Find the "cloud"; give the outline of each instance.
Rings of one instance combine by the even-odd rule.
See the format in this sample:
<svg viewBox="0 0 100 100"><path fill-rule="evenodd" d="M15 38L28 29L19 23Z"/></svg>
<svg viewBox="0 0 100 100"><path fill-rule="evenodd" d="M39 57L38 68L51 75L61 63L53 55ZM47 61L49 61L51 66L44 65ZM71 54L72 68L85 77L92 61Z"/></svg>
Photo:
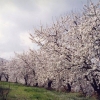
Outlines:
<svg viewBox="0 0 100 100"><path fill-rule="evenodd" d="M29 46L33 47L33 44L29 37L31 36L26 32L27 33L21 33L20 36L20 41L21 39L20 45L23 46L23 45L27 46L28 49Z"/></svg>
<svg viewBox="0 0 100 100"><path fill-rule="evenodd" d="M3 37L3 34L0 33L0 41Z"/></svg>
<svg viewBox="0 0 100 100"><path fill-rule="evenodd" d="M4 58L9 60L10 59L13 57L14 57L14 52L0 52L0 58Z"/></svg>
<svg viewBox="0 0 100 100"><path fill-rule="evenodd" d="M50 25L54 22L52 22L52 16L55 20L56 17L59 18L59 16L64 15L67 13L72 12L70 11L74 10L79 12L82 8L82 6L88 1L86 0L50 0L0 0L0 57L3 57L8 59L10 56L14 56L14 53L12 52L22 52L29 49L30 48L37 48L35 44L31 43L31 42L28 37L29 37L28 33L34 33L34 27L39 28L40 26L40 22L44 27L46 24L46 23ZM98 0L92 0L95 2Z"/></svg>

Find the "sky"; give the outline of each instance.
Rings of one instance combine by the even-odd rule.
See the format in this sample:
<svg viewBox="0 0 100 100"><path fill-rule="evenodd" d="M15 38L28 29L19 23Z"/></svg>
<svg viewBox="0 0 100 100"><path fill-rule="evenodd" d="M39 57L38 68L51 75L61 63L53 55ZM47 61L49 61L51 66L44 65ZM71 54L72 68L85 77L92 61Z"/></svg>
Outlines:
<svg viewBox="0 0 100 100"><path fill-rule="evenodd" d="M29 38L29 33L33 34L34 32L34 28L38 28L42 25L45 26L46 24L50 25L54 22L52 20L59 17L64 15L67 14L71 13L72 11L77 12L81 12L83 8L84 5L87 4L87 0L0 0L0 57L2 58L9 59L13 57L14 57L14 52L21 53L28 50L29 48L34 49L36 49L37 48L35 44L33 44ZM94 2L99 1L97 0L91 0Z"/></svg>

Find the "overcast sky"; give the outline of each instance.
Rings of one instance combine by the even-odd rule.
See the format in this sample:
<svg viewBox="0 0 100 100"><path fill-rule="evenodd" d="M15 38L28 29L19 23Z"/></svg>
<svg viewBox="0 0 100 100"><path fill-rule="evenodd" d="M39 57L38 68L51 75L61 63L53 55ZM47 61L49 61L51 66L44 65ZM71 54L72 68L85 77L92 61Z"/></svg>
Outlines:
<svg viewBox="0 0 100 100"><path fill-rule="evenodd" d="M26 51L30 48L35 48L37 47L33 44L31 42L29 39L29 33L35 32L34 31L34 27L40 27L40 23L44 25L48 24L49 26L52 22L52 18L56 19L55 18L55 17L59 18L61 16L71 12L72 11L81 12L84 4L87 4L87 0L0 0L0 57L7 59L8 59L14 56L14 52L16 52L20 53L24 51ZM92 1L96 1L98 0L94 0Z"/></svg>

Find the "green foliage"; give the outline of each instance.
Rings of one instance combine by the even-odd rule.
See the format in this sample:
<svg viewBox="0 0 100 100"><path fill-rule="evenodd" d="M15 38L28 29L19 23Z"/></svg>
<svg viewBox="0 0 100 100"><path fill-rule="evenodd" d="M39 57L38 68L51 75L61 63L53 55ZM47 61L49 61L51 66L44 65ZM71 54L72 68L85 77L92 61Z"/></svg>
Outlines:
<svg viewBox="0 0 100 100"><path fill-rule="evenodd" d="M63 93L54 91L50 91L43 88L33 87L29 87L19 84L14 83L10 83L10 87L10 89L11 89L9 94L7 98L7 100L96 100L92 98L86 98L82 96L79 95L81 94L75 93ZM4 84L2 85L5 87L7 87L9 84L9 83L5 82L0 82L0 85Z"/></svg>

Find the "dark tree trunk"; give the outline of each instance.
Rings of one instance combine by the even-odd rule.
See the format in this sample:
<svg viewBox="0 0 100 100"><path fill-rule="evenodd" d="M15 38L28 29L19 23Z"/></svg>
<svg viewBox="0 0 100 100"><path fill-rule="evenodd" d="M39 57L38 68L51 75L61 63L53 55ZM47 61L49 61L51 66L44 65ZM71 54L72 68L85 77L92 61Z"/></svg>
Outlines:
<svg viewBox="0 0 100 100"><path fill-rule="evenodd" d="M52 81L50 79L48 82L48 89L51 89Z"/></svg>
<svg viewBox="0 0 100 100"><path fill-rule="evenodd" d="M0 81L1 81L3 73L1 73L0 76Z"/></svg>
<svg viewBox="0 0 100 100"><path fill-rule="evenodd" d="M25 85L28 85L28 75L27 73L24 77L25 83Z"/></svg>
<svg viewBox="0 0 100 100"><path fill-rule="evenodd" d="M97 96L100 97L100 84L96 84L98 83L96 81L94 77L93 79L93 83L91 83L91 85L96 93L97 93Z"/></svg>
<svg viewBox="0 0 100 100"><path fill-rule="evenodd" d="M16 82L14 83L18 83L17 76L16 78Z"/></svg>
<svg viewBox="0 0 100 100"><path fill-rule="evenodd" d="M35 86L38 87L38 83L37 82Z"/></svg>
<svg viewBox="0 0 100 100"><path fill-rule="evenodd" d="M68 83L67 82L68 92L71 92L71 85Z"/></svg>
<svg viewBox="0 0 100 100"><path fill-rule="evenodd" d="M3 76L0 76L0 82L2 77Z"/></svg>
<svg viewBox="0 0 100 100"><path fill-rule="evenodd" d="M7 83L9 79L9 78L8 74L3 74L6 80Z"/></svg>

